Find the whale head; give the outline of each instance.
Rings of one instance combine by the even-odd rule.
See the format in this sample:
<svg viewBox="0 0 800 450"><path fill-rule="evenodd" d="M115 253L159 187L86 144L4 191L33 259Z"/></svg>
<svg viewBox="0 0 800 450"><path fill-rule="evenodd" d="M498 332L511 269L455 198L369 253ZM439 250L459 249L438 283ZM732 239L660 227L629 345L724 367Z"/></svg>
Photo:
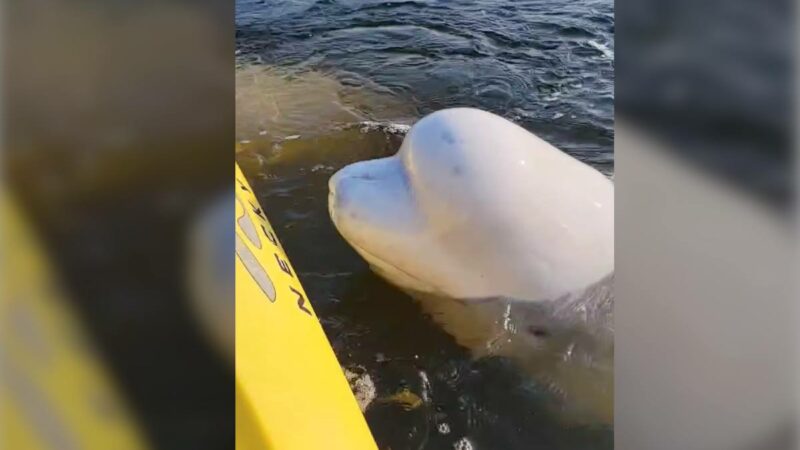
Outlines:
<svg viewBox="0 0 800 450"><path fill-rule="evenodd" d="M500 296L533 300L555 298L587 287L613 272L613 184L603 174L561 151L521 127L497 115L469 107L441 110L419 120L406 136L398 153L390 157L360 162L344 167L330 179L329 212L341 236L385 279L405 289L455 298L478 298Z"/></svg>
<svg viewBox="0 0 800 450"><path fill-rule="evenodd" d="M339 170L330 180L329 210L334 224L346 241L367 260L375 272L414 295L435 321L477 357L493 354L507 357L566 401L562 407L573 415L608 422L613 416L613 332L611 321L614 256L614 203L612 182L602 174L505 119L481 110L459 108L439 111L421 119L409 130L398 153L390 157L356 163Z"/></svg>

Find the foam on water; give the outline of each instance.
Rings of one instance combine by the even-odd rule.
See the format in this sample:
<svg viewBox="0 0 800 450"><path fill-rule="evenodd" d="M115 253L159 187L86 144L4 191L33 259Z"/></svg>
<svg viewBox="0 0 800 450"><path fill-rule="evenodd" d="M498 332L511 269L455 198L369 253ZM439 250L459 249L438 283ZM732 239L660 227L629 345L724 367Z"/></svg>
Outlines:
<svg viewBox="0 0 800 450"><path fill-rule="evenodd" d="M612 50L606 45L598 42L594 40L587 41L588 44L602 53L604 57L609 58L613 58L614 54Z"/></svg>

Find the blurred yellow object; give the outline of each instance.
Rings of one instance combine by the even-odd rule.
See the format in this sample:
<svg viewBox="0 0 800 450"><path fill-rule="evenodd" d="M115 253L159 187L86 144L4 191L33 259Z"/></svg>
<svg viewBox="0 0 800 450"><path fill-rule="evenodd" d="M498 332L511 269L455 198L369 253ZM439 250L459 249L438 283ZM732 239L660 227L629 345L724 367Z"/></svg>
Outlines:
<svg viewBox="0 0 800 450"><path fill-rule="evenodd" d="M377 450L376 445L323 330L289 261L255 196L237 164L236 170L236 449L307 450Z"/></svg>
<svg viewBox="0 0 800 450"><path fill-rule="evenodd" d="M2 262L3 279L0 283L0 333L2 337L2 348L0 380L0 448L15 449L69 449L128 450L148 448L142 435L123 404L96 354L91 349L67 303L62 289L30 227L8 196L0 196L3 229Z"/></svg>

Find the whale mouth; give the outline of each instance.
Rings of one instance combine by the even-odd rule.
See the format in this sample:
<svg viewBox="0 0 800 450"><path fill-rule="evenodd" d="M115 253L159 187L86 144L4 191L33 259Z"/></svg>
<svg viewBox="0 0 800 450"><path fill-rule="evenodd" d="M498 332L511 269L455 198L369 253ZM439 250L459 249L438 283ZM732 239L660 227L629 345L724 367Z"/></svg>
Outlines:
<svg viewBox="0 0 800 450"><path fill-rule="evenodd" d="M328 211L334 225L339 233L351 247L365 259L375 273L406 290L433 293L442 292L437 287L373 252L366 249L364 245L363 226L373 230L377 225L370 221L366 212L354 206L350 199L341 197L342 191L338 189L340 180L332 178L330 183L328 201ZM394 231L381 237L389 240L393 234L403 234L409 231L399 224L402 222L398 216L393 220L382 223L382 228ZM368 177L359 177L359 181L368 180ZM353 232L354 225L361 232Z"/></svg>
<svg viewBox="0 0 800 450"><path fill-rule="evenodd" d="M334 219L340 218L344 222L374 229L389 229L398 232L415 224L417 219L405 172L398 159L394 157L386 157L377 159L362 161L346 166L335 173L329 180L329 211Z"/></svg>
<svg viewBox="0 0 800 450"><path fill-rule="evenodd" d="M349 243L370 265L373 271L390 280L394 280L395 283L408 290L422 293L443 295L443 291L432 284L387 261L366 250L361 246L349 241ZM401 275L405 280L399 279L395 276L391 276L392 272Z"/></svg>

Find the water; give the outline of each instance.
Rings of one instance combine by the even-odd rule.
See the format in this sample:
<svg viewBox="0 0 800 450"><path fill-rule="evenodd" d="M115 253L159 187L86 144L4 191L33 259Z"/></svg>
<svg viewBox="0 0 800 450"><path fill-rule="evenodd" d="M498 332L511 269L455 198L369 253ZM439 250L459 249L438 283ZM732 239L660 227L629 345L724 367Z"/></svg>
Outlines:
<svg viewBox="0 0 800 450"><path fill-rule="evenodd" d="M412 118L449 106L475 106L508 117L583 160L609 170L613 163L613 4L610 0L500 1L493 0L453 2L381 1L284 1L239 0L236 5L238 64L263 64L287 69L292 72L313 71L329 75L350 90L364 89L397 98L413 109ZM398 118L382 113L381 119Z"/></svg>
<svg viewBox="0 0 800 450"><path fill-rule="evenodd" d="M613 173L613 4L609 1L480 1L448 2L422 1L237 1L237 156L295 266L343 366L356 373L368 374L377 396L365 414L381 449L565 449L612 448L612 427L563 419L547 386L525 377L503 358L474 359L446 333L411 298L378 278L338 235L327 215L327 180L334 171L351 162L389 155L396 151L408 126L428 112L450 106L474 106L505 116L609 175ZM394 398L420 398L421 402L381 401Z"/></svg>

